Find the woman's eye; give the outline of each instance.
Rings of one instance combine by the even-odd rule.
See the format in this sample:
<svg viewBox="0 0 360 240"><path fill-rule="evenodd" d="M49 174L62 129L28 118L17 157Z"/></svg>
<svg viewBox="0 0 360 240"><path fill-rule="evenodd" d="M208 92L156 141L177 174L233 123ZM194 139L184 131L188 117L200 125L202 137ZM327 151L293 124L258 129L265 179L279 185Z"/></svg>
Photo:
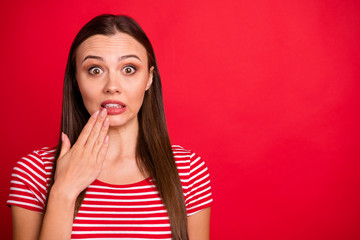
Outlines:
<svg viewBox="0 0 360 240"><path fill-rule="evenodd" d="M124 66L123 72L127 75L131 75L135 73L136 69L135 67L131 66L126 66L125 68Z"/></svg>
<svg viewBox="0 0 360 240"><path fill-rule="evenodd" d="M93 67L89 69L89 73L92 75L98 75L104 72L103 71L101 68L97 67Z"/></svg>

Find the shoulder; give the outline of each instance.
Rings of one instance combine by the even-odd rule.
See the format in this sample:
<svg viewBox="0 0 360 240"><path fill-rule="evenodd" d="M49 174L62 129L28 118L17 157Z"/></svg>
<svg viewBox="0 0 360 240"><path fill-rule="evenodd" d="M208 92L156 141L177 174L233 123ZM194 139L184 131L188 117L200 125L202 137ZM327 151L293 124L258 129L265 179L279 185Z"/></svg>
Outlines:
<svg viewBox="0 0 360 240"><path fill-rule="evenodd" d="M56 147L44 147L39 149L35 150L21 158L21 159L17 161L13 169L12 177L17 177L24 180L30 183L35 183L47 186L45 185L49 180L52 170L55 157Z"/></svg>
<svg viewBox="0 0 360 240"><path fill-rule="evenodd" d="M195 214L201 210L211 206L212 200L213 202L212 196L210 178L209 172L206 164L204 160L197 154L178 145L173 145L172 147L175 160L178 170L184 194L186 207L188 216Z"/></svg>
<svg viewBox="0 0 360 240"><path fill-rule="evenodd" d="M201 166L204 166L207 170L207 167L204 160L196 153L190 150L186 149L179 145L172 145L172 148L175 161L179 171L180 173L181 171L186 165L190 175L190 170L194 171L195 170Z"/></svg>
<svg viewBox="0 0 360 240"><path fill-rule="evenodd" d="M175 160L176 161L178 159L188 159L188 160L190 159L192 154L193 154L192 151L186 149L179 145L172 145L172 149Z"/></svg>
<svg viewBox="0 0 360 240"><path fill-rule="evenodd" d="M29 170L31 169L36 171L37 169L45 174L50 171L51 172L55 157L56 147L44 147L39 149L35 150L21 158L16 164L14 168L22 166Z"/></svg>
<svg viewBox="0 0 360 240"><path fill-rule="evenodd" d="M172 147L175 161L179 174L181 182L185 185L188 185L195 181L201 180L205 178L209 180L209 173L207 165L203 159L196 153L190 150L186 149L181 146L177 145L173 145Z"/></svg>
<svg viewBox="0 0 360 240"><path fill-rule="evenodd" d="M19 206L31 210L42 212L45 202L47 189L49 185L53 165L55 157L56 148L51 148L45 147L34 151L33 151L20 159L15 165L12 172L10 184L10 192L7 204Z"/></svg>

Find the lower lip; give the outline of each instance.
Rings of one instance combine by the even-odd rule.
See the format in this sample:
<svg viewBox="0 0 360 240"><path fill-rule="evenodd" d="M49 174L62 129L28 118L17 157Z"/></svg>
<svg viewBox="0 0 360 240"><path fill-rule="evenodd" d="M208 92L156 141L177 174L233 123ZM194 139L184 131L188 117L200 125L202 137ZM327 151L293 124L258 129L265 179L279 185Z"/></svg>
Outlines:
<svg viewBox="0 0 360 240"><path fill-rule="evenodd" d="M109 108L105 109L107 110L107 115L117 115L122 113L126 111L126 107L122 107L124 108Z"/></svg>

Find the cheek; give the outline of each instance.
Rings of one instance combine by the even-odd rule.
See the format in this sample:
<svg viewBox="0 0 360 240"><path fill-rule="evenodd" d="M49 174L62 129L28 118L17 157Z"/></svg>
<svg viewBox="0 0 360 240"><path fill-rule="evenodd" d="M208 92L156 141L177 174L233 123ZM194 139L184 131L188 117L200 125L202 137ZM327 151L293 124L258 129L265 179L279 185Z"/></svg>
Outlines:
<svg viewBox="0 0 360 240"><path fill-rule="evenodd" d="M144 93L143 91L135 91L137 92L132 92L131 97L131 99L128 99L133 103L137 105L135 106L141 106L143 101Z"/></svg>
<svg viewBox="0 0 360 240"><path fill-rule="evenodd" d="M146 85L147 81L146 82L144 78L140 78L133 81L128 81L130 82L125 81L123 82L122 87L123 92L127 97L127 98L130 102L128 103L132 103L138 105L142 105L142 103L146 89Z"/></svg>
<svg viewBox="0 0 360 240"><path fill-rule="evenodd" d="M85 106L90 114L95 109L91 109L96 105L97 93L94 91L95 87L87 86L86 87L84 86L80 83L79 85L79 89Z"/></svg>
<svg viewBox="0 0 360 240"><path fill-rule="evenodd" d="M130 92L128 92L128 102L131 107L132 105L132 107L134 111L138 111L142 105L144 97L145 92L145 88L142 87L142 85L139 89L138 87L135 91L134 89Z"/></svg>

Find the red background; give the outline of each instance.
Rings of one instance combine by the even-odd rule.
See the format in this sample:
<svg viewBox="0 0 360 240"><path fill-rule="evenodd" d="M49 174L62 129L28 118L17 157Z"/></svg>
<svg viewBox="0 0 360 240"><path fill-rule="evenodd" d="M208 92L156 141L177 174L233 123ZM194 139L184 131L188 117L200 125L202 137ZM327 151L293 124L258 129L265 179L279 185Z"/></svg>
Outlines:
<svg viewBox="0 0 360 240"><path fill-rule="evenodd" d="M0 66L1 70L1 142L0 207L1 211L0 230L3 240L11 237L10 209L5 206L8 193L11 168L20 157L36 148L55 145L59 129L63 75L70 44L80 27L93 17L101 13L127 14L135 18L148 34L155 48L163 84L167 120L172 141L196 152L206 159L211 175L215 202L212 209L211 230L212 239L275 239L280 240L295 239L360 239L360 148L359 144L360 36L360 5L358 0L323 1L319 0L266 1L254 0L188 1L110 1L4 1L0 10L1 48Z"/></svg>

